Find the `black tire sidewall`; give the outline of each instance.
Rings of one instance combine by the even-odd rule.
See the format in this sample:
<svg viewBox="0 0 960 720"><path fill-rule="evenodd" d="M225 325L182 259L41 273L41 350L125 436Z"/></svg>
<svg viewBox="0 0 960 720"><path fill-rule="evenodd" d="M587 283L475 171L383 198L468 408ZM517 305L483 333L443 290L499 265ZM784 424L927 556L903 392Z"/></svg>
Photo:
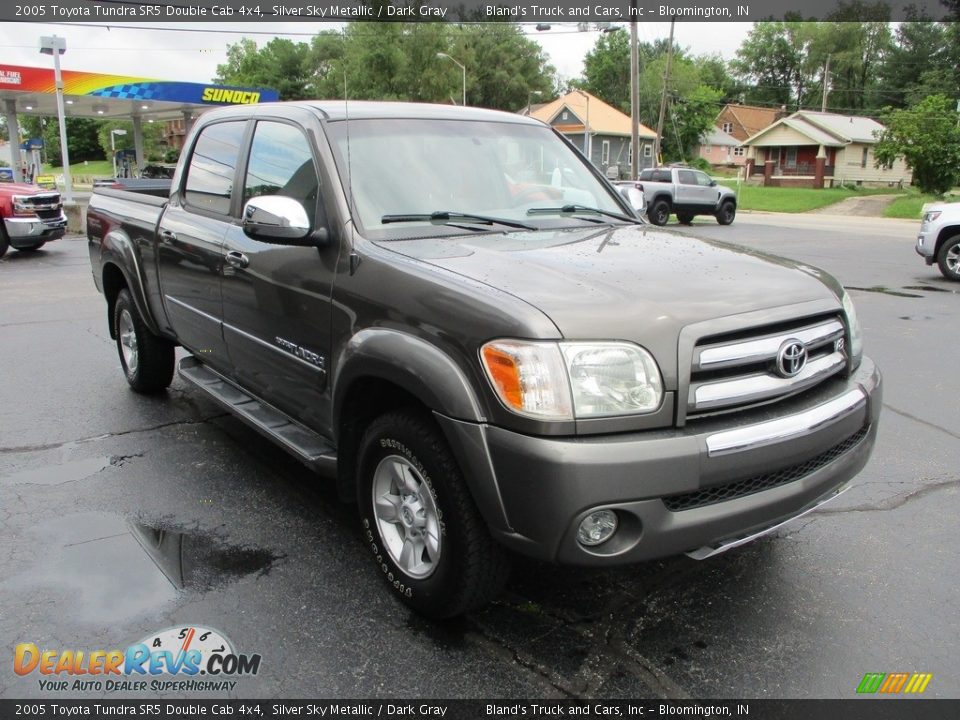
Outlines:
<svg viewBox="0 0 960 720"><path fill-rule="evenodd" d="M942 275L946 278L952 281L960 281L960 274L951 272L946 263L946 257L949 250L954 247L960 244L960 234L947 239L941 247L937 255L937 263Z"/></svg>
<svg viewBox="0 0 960 720"><path fill-rule="evenodd" d="M662 226L666 225L669 219L670 211L669 203L663 200L659 200L654 202L650 212L650 219L652 223L658 226ZM662 221L659 219L662 214Z"/></svg>
<svg viewBox="0 0 960 720"><path fill-rule="evenodd" d="M731 201L727 201L722 204L720 209L717 214L717 219L720 225L730 225L734 221L736 213L736 207Z"/></svg>
<svg viewBox="0 0 960 720"><path fill-rule="evenodd" d="M5 255L9 248L9 240L7 236L5 228L2 226L4 221L0 218L0 259Z"/></svg>
<svg viewBox="0 0 960 720"><path fill-rule="evenodd" d="M131 372L124 358L121 340L120 318L123 310L126 310L131 315L134 331L137 337L138 351L140 346L141 340L135 308L133 306L132 300L129 294L126 290L122 290L119 294L115 304L113 322L116 346L122 369L128 381L131 385L135 385L138 379L136 373ZM138 361L138 371L140 366Z"/></svg>
<svg viewBox="0 0 960 720"><path fill-rule="evenodd" d="M460 574L457 560L466 545L460 533L461 518L445 516L458 506L448 501L452 492L465 492L454 458L446 450L437 458L437 441L424 436L425 422L403 422L403 414L390 413L373 422L361 442L359 453L357 493L364 542L385 580L405 603L430 616L442 616L446 607L453 603L460 583ZM397 566L383 545L373 508L372 480L379 462L393 454L406 459L416 468L432 497L438 512L441 537L440 557L432 574L424 579L412 578Z"/></svg>

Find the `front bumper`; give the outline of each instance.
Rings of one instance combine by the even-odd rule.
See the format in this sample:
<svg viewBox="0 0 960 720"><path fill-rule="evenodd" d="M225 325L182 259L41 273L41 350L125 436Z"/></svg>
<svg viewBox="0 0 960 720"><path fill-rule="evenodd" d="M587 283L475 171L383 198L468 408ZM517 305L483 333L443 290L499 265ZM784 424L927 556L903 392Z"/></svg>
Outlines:
<svg viewBox="0 0 960 720"><path fill-rule="evenodd" d="M852 377L832 380L809 394L758 409L694 421L681 428L597 437L563 438L530 437L488 425L483 429L490 480L496 487L478 490L475 473L470 481L482 510L488 510L498 500L503 513L501 523L486 516L495 536L513 550L539 559L577 565L614 565L685 553L705 557L806 511L838 493L865 466L874 446L881 403L881 375L867 357ZM611 509L618 515L619 529L608 542L590 549L576 542L577 527L588 514L599 509ZM448 437L464 430L464 424L447 422Z"/></svg>
<svg viewBox="0 0 960 720"><path fill-rule="evenodd" d="M934 253L935 241L935 234L921 231L918 235L917 242L915 246L915 250L917 254L924 258L927 265L932 265L935 261Z"/></svg>
<svg viewBox="0 0 960 720"><path fill-rule="evenodd" d="M66 215L61 211L59 217L52 219L43 219L36 217L16 217L4 219L4 225L12 247L30 246L35 245L39 241L49 241L58 239L64 236L67 225Z"/></svg>

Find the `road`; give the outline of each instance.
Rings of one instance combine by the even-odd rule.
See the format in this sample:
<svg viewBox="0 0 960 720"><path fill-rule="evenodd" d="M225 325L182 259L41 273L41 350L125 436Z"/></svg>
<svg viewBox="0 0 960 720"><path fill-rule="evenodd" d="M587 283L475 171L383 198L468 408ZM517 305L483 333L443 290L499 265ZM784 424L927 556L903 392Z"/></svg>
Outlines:
<svg viewBox="0 0 960 720"><path fill-rule="evenodd" d="M93 287L83 239L57 241L33 256L12 252L0 262L0 572L0 633L9 643L30 642L49 648L119 649L169 626L202 625L220 630L243 652L263 655L260 674L242 679L232 694L241 697L504 697L551 698L851 697L864 672L931 672L927 697L960 697L960 622L957 611L960 426L953 331L960 320L960 285L950 285L912 252L915 223L815 215L799 217L743 213L730 228L699 220L689 231L706 239L737 242L827 268L852 289L866 334L866 350L885 371L885 405L876 454L850 491L834 503L763 540L701 563L681 558L606 571L569 570L518 560L508 592L494 605L459 621L436 626L411 615L385 591L360 542L354 509L339 505L332 488L177 379L168 394L147 399L128 391L107 329L103 302ZM0 697L43 697L35 675L24 678L0 671Z"/></svg>

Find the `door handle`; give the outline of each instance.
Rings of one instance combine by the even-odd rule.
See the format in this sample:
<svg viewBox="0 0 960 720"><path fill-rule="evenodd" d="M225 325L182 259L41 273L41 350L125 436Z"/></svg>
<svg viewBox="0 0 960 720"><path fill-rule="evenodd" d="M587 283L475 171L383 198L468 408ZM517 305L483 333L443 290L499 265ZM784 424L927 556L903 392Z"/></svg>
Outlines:
<svg viewBox="0 0 960 720"><path fill-rule="evenodd" d="M160 238L163 243L168 244L176 242L177 238L176 234L169 230L161 230L159 234Z"/></svg>
<svg viewBox="0 0 960 720"><path fill-rule="evenodd" d="M244 254L238 251L231 251L226 254L226 262L234 267L242 269L248 267L249 263L248 257Z"/></svg>

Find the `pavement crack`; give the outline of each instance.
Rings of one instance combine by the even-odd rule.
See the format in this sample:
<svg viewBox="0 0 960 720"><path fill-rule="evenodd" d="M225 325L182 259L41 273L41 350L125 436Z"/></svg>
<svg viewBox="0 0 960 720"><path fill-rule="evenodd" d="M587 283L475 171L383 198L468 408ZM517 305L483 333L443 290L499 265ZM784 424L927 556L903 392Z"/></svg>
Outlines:
<svg viewBox="0 0 960 720"><path fill-rule="evenodd" d="M860 505L847 508L839 508L829 507L818 509L816 514L838 514L860 512L877 512L894 510L910 502L935 492L953 487L960 487L960 479L954 479L928 484L912 492L892 497L874 504Z"/></svg>
<svg viewBox="0 0 960 720"><path fill-rule="evenodd" d="M901 416L919 423L944 433L956 439L960 439L960 434L928 421L894 407L884 402L883 406L892 412Z"/></svg>
<svg viewBox="0 0 960 720"><path fill-rule="evenodd" d="M102 434L85 438L55 443L5 447L0 447L0 454L13 454L37 452L62 448L66 446L91 442L134 434L150 432L180 425L194 425L203 424L215 419L229 416L230 413L223 412L192 420L179 420L162 423L152 426ZM131 455L129 456L117 456L121 461L137 456Z"/></svg>

